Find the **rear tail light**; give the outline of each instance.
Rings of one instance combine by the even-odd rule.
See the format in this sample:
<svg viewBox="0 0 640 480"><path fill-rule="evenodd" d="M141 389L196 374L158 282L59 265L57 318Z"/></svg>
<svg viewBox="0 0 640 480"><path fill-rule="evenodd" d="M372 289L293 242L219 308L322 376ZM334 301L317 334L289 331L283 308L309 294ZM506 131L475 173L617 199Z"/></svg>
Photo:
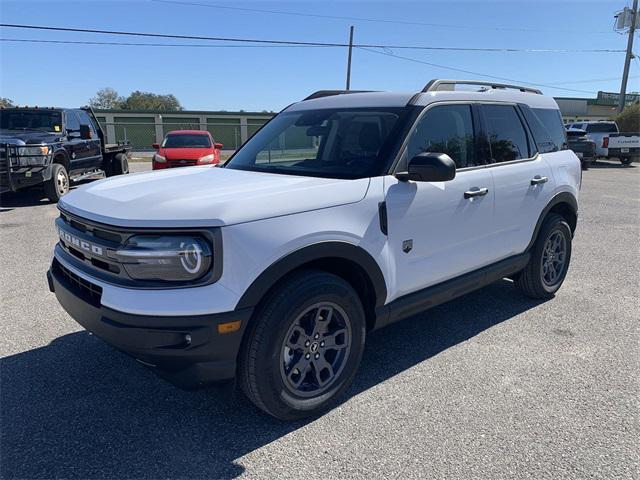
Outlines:
<svg viewBox="0 0 640 480"><path fill-rule="evenodd" d="M609 137L604 137L603 140L602 147L604 148L608 148L609 142Z"/></svg>

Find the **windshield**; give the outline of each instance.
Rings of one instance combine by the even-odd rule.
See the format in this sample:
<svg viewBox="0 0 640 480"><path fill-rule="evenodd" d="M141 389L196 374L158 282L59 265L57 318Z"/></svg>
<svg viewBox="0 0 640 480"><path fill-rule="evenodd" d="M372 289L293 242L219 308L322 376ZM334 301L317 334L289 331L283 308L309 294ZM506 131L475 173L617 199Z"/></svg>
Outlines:
<svg viewBox="0 0 640 480"><path fill-rule="evenodd" d="M351 109L330 109L298 111L280 114L263 127L239 150L227 164L225 168L295 175L353 179L379 175L384 162L379 158L383 146L389 138L401 112L402 108L353 108Z"/></svg>
<svg viewBox="0 0 640 480"><path fill-rule="evenodd" d="M176 134L174 135L168 135L164 140L162 144L162 148L209 148L211 145L208 135L192 134Z"/></svg>
<svg viewBox="0 0 640 480"><path fill-rule="evenodd" d="M0 129L23 130L33 130L61 132L62 122L61 117L61 113L57 111L37 110L20 110L2 109L0 112Z"/></svg>

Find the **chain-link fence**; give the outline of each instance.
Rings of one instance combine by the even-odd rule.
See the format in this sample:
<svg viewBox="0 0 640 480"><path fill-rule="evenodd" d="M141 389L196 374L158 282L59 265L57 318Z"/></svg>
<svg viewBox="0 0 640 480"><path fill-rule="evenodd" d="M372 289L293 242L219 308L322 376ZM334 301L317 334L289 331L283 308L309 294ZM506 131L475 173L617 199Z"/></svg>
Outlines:
<svg viewBox="0 0 640 480"><path fill-rule="evenodd" d="M236 150L242 143L240 123L208 123L204 124L196 123L167 123L159 124L147 122L101 122L101 126L107 133L108 142L123 141L129 141L135 151L152 150L152 145L158 141L158 136L161 140L167 133L176 130L208 130L216 142L222 143L225 150Z"/></svg>

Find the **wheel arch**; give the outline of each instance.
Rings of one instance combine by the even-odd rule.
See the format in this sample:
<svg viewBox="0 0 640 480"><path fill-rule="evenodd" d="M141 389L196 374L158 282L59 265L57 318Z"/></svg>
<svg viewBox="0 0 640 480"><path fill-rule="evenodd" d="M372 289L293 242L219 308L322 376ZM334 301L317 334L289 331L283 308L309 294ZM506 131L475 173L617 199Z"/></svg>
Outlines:
<svg viewBox="0 0 640 480"><path fill-rule="evenodd" d="M549 213L556 213L562 216L567 222L571 230L572 235L574 234L577 226L578 210L578 204L574 195L568 192L562 192L553 197L541 213L537 222L530 242L526 250L529 251L533 246L545 219Z"/></svg>
<svg viewBox="0 0 640 480"><path fill-rule="evenodd" d="M70 162L68 152L63 148L61 148L56 151L54 151L53 155L53 159L52 163L57 163L63 165L68 172L70 172Z"/></svg>
<svg viewBox="0 0 640 480"><path fill-rule="evenodd" d="M376 261L367 251L360 247L346 242L324 242L303 247L283 257L264 270L252 283L242 296L235 308L240 309L258 306L272 289L288 276L295 272L305 269L322 270L340 277L352 285L360 297L367 317L367 326L370 330L374 325L376 308L382 306L386 300L387 292L386 284L382 271Z"/></svg>

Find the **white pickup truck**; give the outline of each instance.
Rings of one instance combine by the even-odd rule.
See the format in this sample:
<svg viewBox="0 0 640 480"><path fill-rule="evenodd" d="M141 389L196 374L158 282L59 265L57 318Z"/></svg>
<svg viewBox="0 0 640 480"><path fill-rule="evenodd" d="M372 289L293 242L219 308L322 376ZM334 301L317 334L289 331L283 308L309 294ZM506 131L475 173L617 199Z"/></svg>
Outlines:
<svg viewBox="0 0 640 480"><path fill-rule="evenodd" d="M603 139L603 144L608 150L609 157L619 158L623 165L629 165L632 161L637 160L640 156L640 133L613 133Z"/></svg>

